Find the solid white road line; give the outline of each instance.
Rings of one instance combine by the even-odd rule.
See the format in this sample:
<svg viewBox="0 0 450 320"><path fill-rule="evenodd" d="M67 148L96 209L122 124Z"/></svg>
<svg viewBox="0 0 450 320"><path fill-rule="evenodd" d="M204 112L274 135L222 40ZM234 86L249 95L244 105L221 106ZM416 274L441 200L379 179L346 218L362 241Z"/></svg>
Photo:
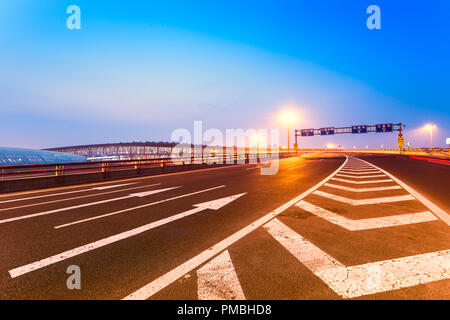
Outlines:
<svg viewBox="0 0 450 320"><path fill-rule="evenodd" d="M262 217L246 227L236 232L230 236L185 262L134 292L124 298L126 300L145 300L174 282L185 274L188 273L230 246L247 235L260 227L281 213L319 188L334 176L345 165L348 160L348 156L342 165L334 172L316 185Z"/></svg>
<svg viewBox="0 0 450 320"><path fill-rule="evenodd" d="M344 179L337 178L333 178L330 180L334 180L348 183L357 184L365 184L380 183L389 182L393 182L391 179L375 180L360 181L356 181Z"/></svg>
<svg viewBox="0 0 450 320"><path fill-rule="evenodd" d="M76 190L74 191L84 191L89 190L91 189L87 187L94 186L114 183L114 181L102 181L104 182L100 182L88 183L76 185L61 187L46 188L37 190L31 190L20 192L15 192L7 194L4 194L0 195L0 199L2 198L13 197L22 195L26 195L43 193L48 192L57 192L60 190L66 190L82 188L86 187L88 189ZM57 195L58 193L53 194L53 193L52 194L44 195L42 196L52 196L56 194ZM132 179L127 179L125 180L141 179L139 178L134 178ZM124 180L119 180L122 181Z"/></svg>
<svg viewBox="0 0 450 320"><path fill-rule="evenodd" d="M133 184L135 184L138 182L131 182L133 183L128 183L116 185L111 185L107 186L97 187L92 188L92 189L97 190L104 190L114 188L125 186Z"/></svg>
<svg viewBox="0 0 450 320"><path fill-rule="evenodd" d="M99 219L115 215L122 213L131 211L155 205L174 200L182 198L201 193L225 187L225 185L215 187L206 189L178 196L173 197L142 205L121 210L112 212L110 213L80 220L53 227L57 229L77 224L85 222Z"/></svg>
<svg viewBox="0 0 450 320"><path fill-rule="evenodd" d="M399 186L376 187L368 188L356 188L348 187L340 185L330 184L332 183L327 183L323 186L339 189L354 192L372 192L377 191L394 190L401 189L401 187Z"/></svg>
<svg viewBox="0 0 450 320"><path fill-rule="evenodd" d="M418 285L450 278L450 250L445 250L412 256L346 267L297 233L282 223L278 219L274 219L263 227L295 257L340 296L347 298L351 298Z"/></svg>
<svg viewBox="0 0 450 320"><path fill-rule="evenodd" d="M304 210L319 216L319 217L346 229L350 231L355 231L391 227L426 222L438 220L432 213L428 211L409 214L364 219L356 220L349 219L340 215L302 200L295 205Z"/></svg>
<svg viewBox="0 0 450 320"><path fill-rule="evenodd" d="M66 211L96 205L116 201L122 200L138 196L140 196L140 193L136 193L125 196L109 199L89 203L68 207L60 208L52 210L21 216L0 220L0 224L21 220L33 218L35 217L47 215L64 211ZM179 188L179 187L174 187L154 190L150 191L154 194L174 189ZM148 194L150 193L146 192L148 196Z"/></svg>
<svg viewBox="0 0 450 320"><path fill-rule="evenodd" d="M327 198L337 201L350 204L356 206L360 205L364 205L384 203L398 202L403 201L415 200L414 196L408 195L396 196L376 198L362 199L357 200L344 197L332 194L317 190L317 191L313 192L314 195L318 195Z"/></svg>
<svg viewBox="0 0 450 320"><path fill-rule="evenodd" d="M19 209L28 207L41 205L54 203L72 200L82 199L85 198L99 196L114 193L131 190L143 188L153 186L159 185L162 183L156 183L158 184L154 184L136 187L128 188L117 190L87 195L69 198L67 198L55 200L24 205L13 207L8 208L0 209L0 213L2 211L7 211L15 209Z"/></svg>
<svg viewBox="0 0 450 320"><path fill-rule="evenodd" d="M193 206L197 208L195 208L173 216L150 223L134 229L87 244L38 261L24 266L13 269L9 271L10 276L14 278L30 272L56 263L67 259L122 240L158 227L171 222L208 209L213 210L217 210L244 195L244 193L228 197L202 203Z"/></svg>
<svg viewBox="0 0 450 320"><path fill-rule="evenodd" d="M450 215L446 212L433 203L424 196L405 183L388 172L380 168L373 165L376 168L382 172L394 181L411 194L418 200L423 204L433 213L447 224L450 225ZM364 160L358 159L359 160L368 163Z"/></svg>
<svg viewBox="0 0 450 320"><path fill-rule="evenodd" d="M7 203L21 201L31 200L41 198L59 196L69 194L84 192L88 192L94 190L101 190L98 188L89 188L87 189L71 191L66 192L49 194L38 196L29 197L12 199L8 200L0 201L0 205L2 203ZM122 186L120 185L115 185L118 186Z"/></svg>
<svg viewBox="0 0 450 320"><path fill-rule="evenodd" d="M360 176L356 176L345 174L336 174L336 176L345 177L356 179L371 178L385 177L385 175L383 174L368 175Z"/></svg>
<svg viewBox="0 0 450 320"><path fill-rule="evenodd" d="M305 166L305 164L303 164L301 165L289 168L288 170L291 170L299 168Z"/></svg>
<svg viewBox="0 0 450 320"><path fill-rule="evenodd" d="M225 251L202 267L197 270L198 298L200 300L246 300L229 254L228 250Z"/></svg>

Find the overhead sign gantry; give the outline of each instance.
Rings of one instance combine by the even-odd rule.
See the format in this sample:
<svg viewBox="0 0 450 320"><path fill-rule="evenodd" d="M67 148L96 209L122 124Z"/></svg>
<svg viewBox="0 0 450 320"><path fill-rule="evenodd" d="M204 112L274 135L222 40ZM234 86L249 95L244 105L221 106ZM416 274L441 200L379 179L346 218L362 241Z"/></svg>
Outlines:
<svg viewBox="0 0 450 320"><path fill-rule="evenodd" d="M369 132L381 133L398 131L398 147L401 148L404 146L404 139L402 133L402 129L403 127L401 123L394 124L392 123L383 123L385 124L367 125L355 125L347 127L325 127L317 129L295 129L295 148L298 148L298 137L306 137L319 135L320 136L325 136L339 134L344 134L349 133L354 134L371 133Z"/></svg>

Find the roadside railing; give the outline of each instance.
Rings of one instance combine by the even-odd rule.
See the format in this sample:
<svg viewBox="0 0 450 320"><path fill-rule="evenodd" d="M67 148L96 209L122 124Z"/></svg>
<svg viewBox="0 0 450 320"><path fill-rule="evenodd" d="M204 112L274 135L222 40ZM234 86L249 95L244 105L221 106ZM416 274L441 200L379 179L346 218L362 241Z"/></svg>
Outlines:
<svg viewBox="0 0 450 320"><path fill-rule="evenodd" d="M443 158L450 158L450 148L446 147L441 148L402 148L402 151L398 148L394 148L372 149L360 149L338 150L335 151L341 152L345 152L368 153L376 153L395 154L410 155L425 156Z"/></svg>
<svg viewBox="0 0 450 320"><path fill-rule="evenodd" d="M93 173L101 173L106 175L110 172L114 172L124 170L132 170L138 173L144 169L153 168L162 168L197 165L222 164L229 165L243 163L257 163L261 161L267 161L275 158L291 156L296 153L292 151L283 151L278 153L245 153L240 154L199 156L193 155L189 157L168 157L139 160L123 160L95 161L71 163L38 164L36 165L20 165L0 166L0 181L9 180L39 177L58 176Z"/></svg>

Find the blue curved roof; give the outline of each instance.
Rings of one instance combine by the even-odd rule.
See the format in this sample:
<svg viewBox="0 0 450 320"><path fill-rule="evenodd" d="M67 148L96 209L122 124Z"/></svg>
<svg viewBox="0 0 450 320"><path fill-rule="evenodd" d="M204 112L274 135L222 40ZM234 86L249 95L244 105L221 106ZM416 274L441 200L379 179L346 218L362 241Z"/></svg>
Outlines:
<svg viewBox="0 0 450 320"><path fill-rule="evenodd" d="M50 151L38 150L15 148L0 147L0 166L9 165L17 165L40 164L59 163L82 162L86 161L86 158L83 156L66 153Z"/></svg>

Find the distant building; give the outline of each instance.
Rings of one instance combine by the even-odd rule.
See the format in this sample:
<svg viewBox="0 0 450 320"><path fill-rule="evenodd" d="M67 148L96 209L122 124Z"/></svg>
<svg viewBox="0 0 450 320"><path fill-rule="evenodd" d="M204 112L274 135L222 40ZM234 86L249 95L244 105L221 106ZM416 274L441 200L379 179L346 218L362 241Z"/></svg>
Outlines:
<svg viewBox="0 0 450 320"><path fill-rule="evenodd" d="M39 164L62 163L83 162L87 160L84 156L66 153L50 151L41 150L25 149L18 148L0 147L0 166L11 165L18 165Z"/></svg>
<svg viewBox="0 0 450 320"><path fill-rule="evenodd" d="M47 150L81 155L87 158L87 160L127 160L150 159L164 157L162 158L171 157L172 149L177 143L157 142L132 142L128 143L120 143L100 144L88 145L72 146L46 149Z"/></svg>

